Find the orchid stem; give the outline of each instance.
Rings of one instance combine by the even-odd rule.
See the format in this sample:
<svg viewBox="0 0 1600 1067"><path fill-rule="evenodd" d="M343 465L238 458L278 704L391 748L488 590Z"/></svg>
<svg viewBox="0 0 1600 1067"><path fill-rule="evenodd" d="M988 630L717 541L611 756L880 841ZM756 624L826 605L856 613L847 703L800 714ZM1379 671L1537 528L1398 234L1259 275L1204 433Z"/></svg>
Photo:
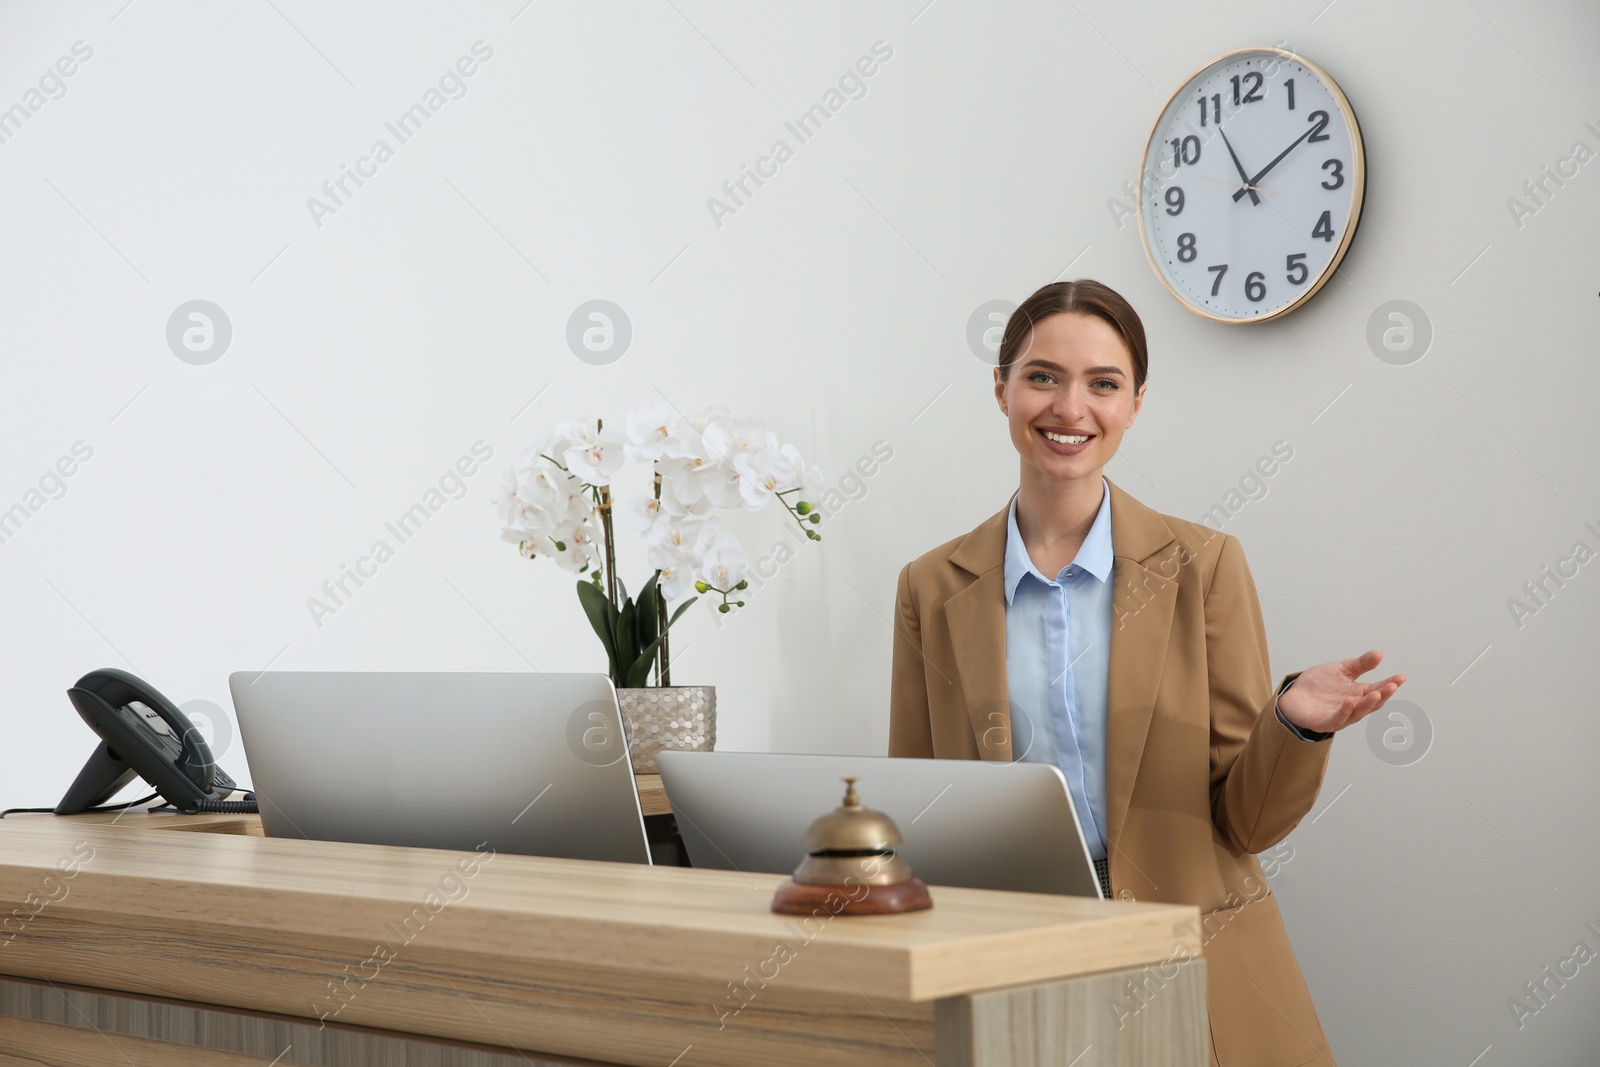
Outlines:
<svg viewBox="0 0 1600 1067"><path fill-rule="evenodd" d="M668 631L669 627L666 600L659 586L660 571L656 570L656 577L658 582L656 599L658 631L661 637L657 662L657 684L661 687L670 687L670 664ZM658 467L654 472L653 478L655 499L659 502L662 488L662 478Z"/></svg>

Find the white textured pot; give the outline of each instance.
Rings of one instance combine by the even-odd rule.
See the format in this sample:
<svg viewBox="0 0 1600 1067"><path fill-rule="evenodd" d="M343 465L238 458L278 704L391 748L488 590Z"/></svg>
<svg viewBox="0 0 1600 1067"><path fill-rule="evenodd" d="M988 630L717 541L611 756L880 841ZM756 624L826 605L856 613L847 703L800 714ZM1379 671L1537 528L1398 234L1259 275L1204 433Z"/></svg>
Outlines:
<svg viewBox="0 0 1600 1067"><path fill-rule="evenodd" d="M671 686L667 687L620 688L616 690L621 714L627 731L631 764L635 774L659 774L654 755L664 749L710 751L714 749L716 733L716 699L714 686Z"/></svg>

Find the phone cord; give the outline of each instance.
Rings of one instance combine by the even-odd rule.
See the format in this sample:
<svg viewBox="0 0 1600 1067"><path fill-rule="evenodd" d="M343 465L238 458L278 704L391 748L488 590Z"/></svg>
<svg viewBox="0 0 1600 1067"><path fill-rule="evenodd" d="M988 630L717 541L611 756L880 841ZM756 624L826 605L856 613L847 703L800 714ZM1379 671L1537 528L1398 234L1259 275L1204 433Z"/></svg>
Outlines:
<svg viewBox="0 0 1600 1067"><path fill-rule="evenodd" d="M247 795L247 799L239 801L222 801L202 799L195 802L195 811L201 813L217 813L236 814L259 813L258 805L253 793Z"/></svg>

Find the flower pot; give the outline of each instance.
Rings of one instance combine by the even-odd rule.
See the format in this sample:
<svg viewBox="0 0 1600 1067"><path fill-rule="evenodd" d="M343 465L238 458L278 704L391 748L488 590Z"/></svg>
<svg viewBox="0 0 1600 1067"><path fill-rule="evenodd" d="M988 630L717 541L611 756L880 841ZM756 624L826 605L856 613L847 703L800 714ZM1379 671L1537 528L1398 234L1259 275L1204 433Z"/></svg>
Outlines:
<svg viewBox="0 0 1600 1067"><path fill-rule="evenodd" d="M635 774L659 774L654 754L664 749L710 751L714 749L716 700L714 686L671 686L667 687L616 688L619 706L627 733L631 763Z"/></svg>

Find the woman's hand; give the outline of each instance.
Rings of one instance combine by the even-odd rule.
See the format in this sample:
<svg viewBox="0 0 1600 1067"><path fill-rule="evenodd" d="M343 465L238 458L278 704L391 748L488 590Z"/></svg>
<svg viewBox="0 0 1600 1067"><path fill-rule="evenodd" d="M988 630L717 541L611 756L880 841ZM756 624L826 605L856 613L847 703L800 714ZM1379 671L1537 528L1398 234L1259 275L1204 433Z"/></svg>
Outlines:
<svg viewBox="0 0 1600 1067"><path fill-rule="evenodd" d="M1359 676L1375 668L1383 658L1379 650L1370 650L1357 657L1341 661L1323 663L1303 671L1279 699L1278 706L1286 719L1300 728L1313 731L1334 732L1360 720L1382 706L1405 681L1405 676L1398 674L1378 682L1366 683L1357 680Z"/></svg>

